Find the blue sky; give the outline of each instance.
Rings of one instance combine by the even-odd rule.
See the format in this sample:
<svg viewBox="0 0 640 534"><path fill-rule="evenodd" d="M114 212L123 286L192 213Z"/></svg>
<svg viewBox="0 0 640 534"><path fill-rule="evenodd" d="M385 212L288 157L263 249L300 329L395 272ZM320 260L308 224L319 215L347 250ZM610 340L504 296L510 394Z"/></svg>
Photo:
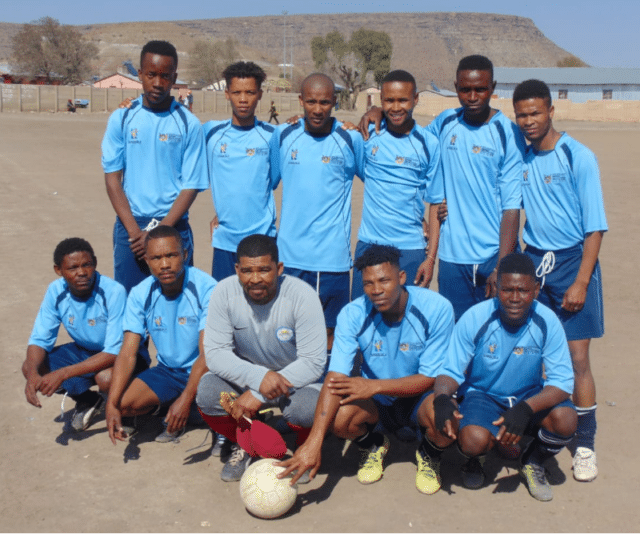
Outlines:
<svg viewBox="0 0 640 534"><path fill-rule="evenodd" d="M0 22L24 23L46 16L52 16L64 24L82 24L166 20L182 20L281 14L286 9L290 14L360 12L411 12L450 11L495 13L517 15L531 18L540 30L555 43L594 66L605 67L629 67L640 68L640 1L634 0L541 0L537 2L506 0L452 0L446 3L434 0L408 1L383 0L328 2L323 1L303 2L299 0L244 0L239 2L155 0L151 3L127 0L109 0L102 2L93 2L70 0L0 0Z"/></svg>

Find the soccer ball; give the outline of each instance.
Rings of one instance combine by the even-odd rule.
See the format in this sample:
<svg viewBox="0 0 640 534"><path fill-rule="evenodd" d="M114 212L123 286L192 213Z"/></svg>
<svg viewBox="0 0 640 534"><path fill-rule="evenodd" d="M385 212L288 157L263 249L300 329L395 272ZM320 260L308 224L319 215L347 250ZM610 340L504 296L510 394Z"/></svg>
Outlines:
<svg viewBox="0 0 640 534"><path fill-rule="evenodd" d="M240 494L247 510L255 516L266 519L270 519L278 517L290 510L296 500L298 491L297 484L290 486L290 476L283 479L279 479L275 477L286 468L272 465L275 459L262 459L250 465L243 475L240 481Z"/></svg>

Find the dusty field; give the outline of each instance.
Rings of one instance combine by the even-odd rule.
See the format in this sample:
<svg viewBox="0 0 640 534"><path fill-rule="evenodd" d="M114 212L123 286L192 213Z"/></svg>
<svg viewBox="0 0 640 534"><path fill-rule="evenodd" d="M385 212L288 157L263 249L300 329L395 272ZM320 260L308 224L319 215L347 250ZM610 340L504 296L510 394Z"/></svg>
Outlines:
<svg viewBox="0 0 640 534"><path fill-rule="evenodd" d="M321 475L301 490L298 502L289 515L269 523L254 518L243 509L236 483L224 483L218 479L222 464L209 456L210 438L200 447L208 432L201 428L191 430L176 444L159 444L152 441L158 430L155 421L148 421L130 443L114 446L109 442L103 419L81 436L65 431L74 403L67 402L65 415L60 420L60 397L44 400L41 411L27 404L23 394L24 380L20 372L31 327L46 286L54 277L51 254L58 241L75 234L86 238L95 246L101 273L112 276L111 235L114 216L105 192L100 161L100 143L106 123L106 114L0 114L0 179L2 214L0 233L2 244L1 268L8 280L0 305L3 371L0 377L0 400L4 415L0 424L0 531L248 531L310 532L323 531L636 531L639 527L637 507L640 490L640 465L635 458L639 435L638 296L639 222L640 126L587 123L557 124L593 149L600 160L610 232L605 236L601 258L605 283L606 336L592 344L592 360L598 388L599 412L598 448L600 475L593 484L578 484L571 477L569 452L563 451L553 472L555 497L551 503L540 503L530 498L513 465L492 461L494 479L480 491L464 490L455 469L444 469L444 489L430 498L414 490L413 445L394 440L383 480L371 487L360 486L355 477L357 458L355 448L332 438L328 441ZM195 264L207 272L211 265L208 224L212 211L209 191L201 194L190 212L196 240ZM360 222L361 186L354 193L354 227Z"/></svg>

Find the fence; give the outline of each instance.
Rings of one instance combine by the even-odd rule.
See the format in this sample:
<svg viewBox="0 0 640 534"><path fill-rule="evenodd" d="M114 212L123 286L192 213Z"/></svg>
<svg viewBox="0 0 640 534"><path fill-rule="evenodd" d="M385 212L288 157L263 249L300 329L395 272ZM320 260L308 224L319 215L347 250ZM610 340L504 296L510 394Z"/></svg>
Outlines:
<svg viewBox="0 0 640 534"><path fill-rule="evenodd" d="M141 90L131 89L100 89L89 86L63 86L0 84L0 112L66 112L68 100L88 100L88 107L78 111L85 112L110 112L118 108L119 104L127 97L136 98L141 94ZM231 107L223 91L193 91L194 100L192 109L196 113L231 113ZM267 113L273 100L279 113L288 113L295 114L301 112L302 108L299 103L298 95L289 93L274 93L266 92L258 104L257 113ZM178 90L171 92L177 98Z"/></svg>

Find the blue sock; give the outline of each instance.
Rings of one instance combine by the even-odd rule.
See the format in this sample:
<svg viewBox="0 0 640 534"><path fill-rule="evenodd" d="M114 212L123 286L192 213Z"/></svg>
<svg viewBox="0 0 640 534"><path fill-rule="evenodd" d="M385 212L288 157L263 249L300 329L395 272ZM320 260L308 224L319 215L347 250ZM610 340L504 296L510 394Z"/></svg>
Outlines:
<svg viewBox="0 0 640 534"><path fill-rule="evenodd" d="M591 407L576 407L578 418L577 430L575 440L575 447L584 447L595 451L594 441L597 428L596 417L596 412L597 404L595 404Z"/></svg>
<svg viewBox="0 0 640 534"><path fill-rule="evenodd" d="M542 428L540 428L533 442L523 456L522 463L525 464L529 462L541 465L547 460L559 453L563 448L571 443L573 436L562 436L554 433Z"/></svg>

